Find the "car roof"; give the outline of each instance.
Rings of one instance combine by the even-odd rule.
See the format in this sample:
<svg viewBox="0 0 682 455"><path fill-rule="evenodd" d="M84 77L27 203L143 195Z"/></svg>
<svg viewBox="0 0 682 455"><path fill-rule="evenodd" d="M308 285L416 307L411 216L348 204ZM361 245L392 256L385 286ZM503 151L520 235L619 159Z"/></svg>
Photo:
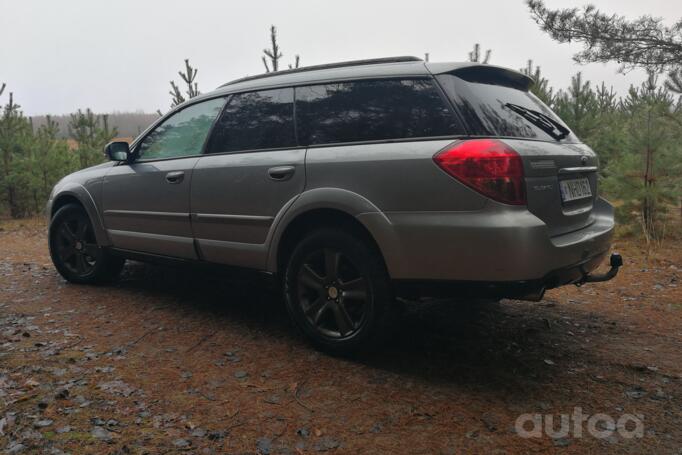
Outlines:
<svg viewBox="0 0 682 455"><path fill-rule="evenodd" d="M474 62L426 62L416 57L406 56L364 60L359 60L312 66L267 73L242 78L226 83L211 92L200 95L191 101L197 101L201 99L232 93L273 88L315 84L335 81L395 77L420 77L453 72L460 70L475 70L479 68L511 75L516 78L530 81L529 77L522 73L502 67Z"/></svg>

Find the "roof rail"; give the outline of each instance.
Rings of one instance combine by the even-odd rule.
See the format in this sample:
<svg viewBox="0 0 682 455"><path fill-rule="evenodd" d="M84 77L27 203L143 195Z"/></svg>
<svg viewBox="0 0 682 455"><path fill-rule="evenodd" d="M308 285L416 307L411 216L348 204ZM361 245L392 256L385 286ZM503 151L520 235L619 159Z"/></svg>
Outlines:
<svg viewBox="0 0 682 455"><path fill-rule="evenodd" d="M412 56L398 56L396 57L388 57L371 59L348 61L326 64L315 65L292 69L285 70L266 73L258 75L245 77L231 81L220 86L223 87L242 82L265 78L286 74L291 74L319 70L355 66L387 63L414 62L423 61L422 59Z"/></svg>

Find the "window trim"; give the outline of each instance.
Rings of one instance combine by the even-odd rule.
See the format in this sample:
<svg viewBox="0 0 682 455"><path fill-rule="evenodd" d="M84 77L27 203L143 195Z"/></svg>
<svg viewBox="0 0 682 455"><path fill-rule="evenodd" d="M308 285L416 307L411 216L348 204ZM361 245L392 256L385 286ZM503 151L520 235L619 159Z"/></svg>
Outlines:
<svg viewBox="0 0 682 455"><path fill-rule="evenodd" d="M301 145L289 147L275 148L252 149L208 154L201 156L216 156L270 152L307 149L313 149L329 147L338 147L370 145L412 142L423 142L445 140L453 141L481 137L483 136L471 136L464 134L460 135L432 136L424 137L408 138L388 139L348 142L321 144L317 144L306 146Z"/></svg>
<svg viewBox="0 0 682 455"><path fill-rule="evenodd" d="M432 136L425 136L409 138L382 139L376 140L359 141L349 142L339 142L335 143L315 144L307 146L305 148L314 149L318 148L335 147L356 146L397 143L412 142L423 142L445 140L449 140L454 141L468 138L471 137L465 134L458 135Z"/></svg>
<svg viewBox="0 0 682 455"><path fill-rule="evenodd" d="M213 156L217 156L230 155L251 153L270 152L279 151L296 150L305 149L305 146L296 145L294 146L275 148L246 149L233 151L214 153L207 153L199 155L208 157Z"/></svg>

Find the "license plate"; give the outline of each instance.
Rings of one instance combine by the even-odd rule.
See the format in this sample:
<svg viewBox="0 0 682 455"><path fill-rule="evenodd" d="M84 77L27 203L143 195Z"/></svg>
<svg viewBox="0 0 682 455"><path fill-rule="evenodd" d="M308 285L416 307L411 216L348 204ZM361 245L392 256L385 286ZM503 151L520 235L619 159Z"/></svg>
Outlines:
<svg viewBox="0 0 682 455"><path fill-rule="evenodd" d="M559 181L562 199L565 202L586 198L592 196L590 184L588 178L580 178L576 179L572 179Z"/></svg>

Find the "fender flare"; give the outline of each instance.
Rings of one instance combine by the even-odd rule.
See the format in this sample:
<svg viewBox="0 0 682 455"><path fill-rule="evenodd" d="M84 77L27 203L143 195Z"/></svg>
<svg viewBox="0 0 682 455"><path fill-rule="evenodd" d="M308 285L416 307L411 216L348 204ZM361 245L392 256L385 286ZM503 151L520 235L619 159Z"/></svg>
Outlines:
<svg viewBox="0 0 682 455"><path fill-rule="evenodd" d="M317 209L329 209L339 211L351 216L366 228L379 247L383 255L390 275L394 264L399 264L402 254L399 242L391 222L381 210L366 198L349 190L334 188L315 188L302 193L288 203L276 216L266 242L268 253L266 268L268 272L277 273L279 246L283 235L289 225L300 216Z"/></svg>
<svg viewBox="0 0 682 455"><path fill-rule="evenodd" d="M109 246L111 243L106 230L99 210L92 195L84 186L79 183L73 182L68 182L61 186L58 190L50 204L48 216L52 219L52 208L61 198L70 197L77 199L84 208L92 224L94 232L98 245L103 246Z"/></svg>

